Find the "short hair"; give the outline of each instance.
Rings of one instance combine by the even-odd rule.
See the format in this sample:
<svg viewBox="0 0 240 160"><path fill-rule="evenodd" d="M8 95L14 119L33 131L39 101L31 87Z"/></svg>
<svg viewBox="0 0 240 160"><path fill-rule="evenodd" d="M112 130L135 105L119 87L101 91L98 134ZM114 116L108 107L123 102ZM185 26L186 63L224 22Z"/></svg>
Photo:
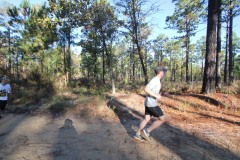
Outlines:
<svg viewBox="0 0 240 160"><path fill-rule="evenodd" d="M2 76L1 78L1 82L3 80L8 80L8 77L6 76Z"/></svg>
<svg viewBox="0 0 240 160"><path fill-rule="evenodd" d="M167 68L165 67L156 67L154 71L156 75L161 71L166 72L167 70Z"/></svg>

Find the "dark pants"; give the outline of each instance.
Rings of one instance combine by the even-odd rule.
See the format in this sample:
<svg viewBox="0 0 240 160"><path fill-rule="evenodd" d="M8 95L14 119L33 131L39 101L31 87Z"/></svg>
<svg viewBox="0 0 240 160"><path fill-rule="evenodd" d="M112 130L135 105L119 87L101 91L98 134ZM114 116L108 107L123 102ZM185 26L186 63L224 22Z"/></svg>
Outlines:
<svg viewBox="0 0 240 160"><path fill-rule="evenodd" d="M7 100L0 100L0 110L5 110L6 104L7 104Z"/></svg>

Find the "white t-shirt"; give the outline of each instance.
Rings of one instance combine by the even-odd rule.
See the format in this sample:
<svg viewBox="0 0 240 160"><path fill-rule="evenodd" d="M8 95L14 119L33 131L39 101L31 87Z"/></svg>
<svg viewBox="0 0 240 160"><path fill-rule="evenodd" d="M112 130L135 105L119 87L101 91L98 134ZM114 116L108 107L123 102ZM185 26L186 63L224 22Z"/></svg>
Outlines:
<svg viewBox="0 0 240 160"><path fill-rule="evenodd" d="M159 78L158 77L155 77L147 84L147 88L148 86L150 90L155 94L159 94L161 87L161 83ZM148 107L153 107L158 106L158 102L156 98L155 97L147 96L145 99L144 105Z"/></svg>
<svg viewBox="0 0 240 160"><path fill-rule="evenodd" d="M8 94L11 93L11 86L8 84L6 84L4 85L0 83L0 100L8 100Z"/></svg>

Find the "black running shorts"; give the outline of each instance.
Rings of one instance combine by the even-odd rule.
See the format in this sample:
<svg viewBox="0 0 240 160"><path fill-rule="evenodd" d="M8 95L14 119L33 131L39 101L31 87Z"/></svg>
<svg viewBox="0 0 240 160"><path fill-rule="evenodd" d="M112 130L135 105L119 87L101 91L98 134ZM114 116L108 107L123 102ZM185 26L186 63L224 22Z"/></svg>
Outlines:
<svg viewBox="0 0 240 160"><path fill-rule="evenodd" d="M0 108L1 110L5 110L6 104L7 104L7 100L0 100Z"/></svg>
<svg viewBox="0 0 240 160"><path fill-rule="evenodd" d="M158 117L156 118L163 116L164 114L160 107L158 106L153 107L149 107L145 106L145 115L150 115L151 116Z"/></svg>

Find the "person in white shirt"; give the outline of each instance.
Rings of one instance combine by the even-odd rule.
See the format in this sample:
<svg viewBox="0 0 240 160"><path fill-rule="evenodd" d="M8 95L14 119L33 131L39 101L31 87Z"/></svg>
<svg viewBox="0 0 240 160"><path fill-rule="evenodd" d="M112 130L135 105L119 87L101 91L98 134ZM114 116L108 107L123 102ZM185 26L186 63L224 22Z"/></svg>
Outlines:
<svg viewBox="0 0 240 160"><path fill-rule="evenodd" d="M145 116L143 120L142 120L134 138L141 141L145 141L144 140L145 137L145 139L149 141L150 139L150 132L157 128L165 122L165 117L163 112L159 106L158 105L158 101L159 101L161 97L160 93L161 87L161 79L164 77L167 70L167 68L161 67L156 67L154 71L156 75L156 76L152 78L150 82L146 85L145 90L145 91L147 94L147 95L144 102L145 108ZM145 127L150 120L152 116L158 118L147 128L145 128ZM143 132L144 137L141 136L141 132Z"/></svg>
<svg viewBox="0 0 240 160"><path fill-rule="evenodd" d="M9 94L11 93L11 87L9 83L8 85L8 78L5 76L4 75L1 79L0 88L0 108L1 112L4 111L7 104ZM1 118L2 118L1 114L0 117Z"/></svg>

